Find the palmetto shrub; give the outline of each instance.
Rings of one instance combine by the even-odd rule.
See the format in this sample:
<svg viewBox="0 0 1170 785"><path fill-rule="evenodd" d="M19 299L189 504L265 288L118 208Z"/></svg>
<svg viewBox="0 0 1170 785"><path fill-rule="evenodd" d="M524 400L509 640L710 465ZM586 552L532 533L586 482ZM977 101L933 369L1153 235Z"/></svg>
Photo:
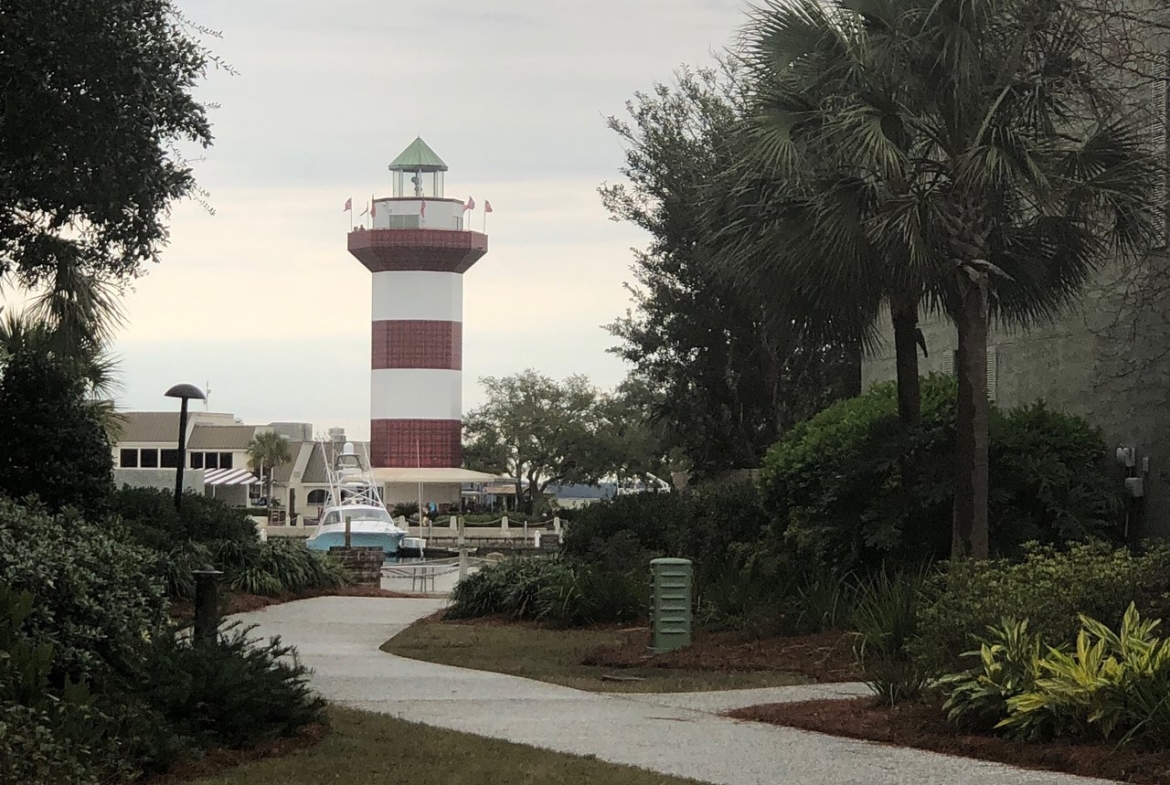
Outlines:
<svg viewBox="0 0 1170 785"><path fill-rule="evenodd" d="M895 571L881 570L859 584L849 626L855 637L854 650L865 682L874 690L880 701L891 705L918 696L927 680L920 665L911 654L910 647L919 637L918 612L926 579L924 571Z"/></svg>

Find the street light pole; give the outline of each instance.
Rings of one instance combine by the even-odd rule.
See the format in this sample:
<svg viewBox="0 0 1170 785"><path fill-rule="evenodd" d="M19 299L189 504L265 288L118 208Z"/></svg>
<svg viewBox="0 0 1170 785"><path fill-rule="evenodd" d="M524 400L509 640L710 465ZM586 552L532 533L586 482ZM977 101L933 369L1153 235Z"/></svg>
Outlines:
<svg viewBox="0 0 1170 785"><path fill-rule="evenodd" d="M180 509L183 487L183 480L186 458L186 435L188 416L188 401L192 398L206 400L205 394L194 385L186 384L173 385L165 394L166 397L181 398L181 406L178 439L178 455L176 477L175 498L174 496L176 510Z"/></svg>

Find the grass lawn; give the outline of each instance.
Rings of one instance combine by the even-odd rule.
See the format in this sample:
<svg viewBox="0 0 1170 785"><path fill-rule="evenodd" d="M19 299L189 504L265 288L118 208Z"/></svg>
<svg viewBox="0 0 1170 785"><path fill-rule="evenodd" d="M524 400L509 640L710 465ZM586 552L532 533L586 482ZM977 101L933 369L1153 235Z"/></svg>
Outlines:
<svg viewBox="0 0 1170 785"><path fill-rule="evenodd" d="M687 785L695 782L629 767L421 725L383 715L333 707L330 711L332 730L318 745L281 757L252 762L207 778L187 781L186 785L316 785L320 783L345 783L355 785L521 785L595 785Z"/></svg>
<svg viewBox="0 0 1170 785"><path fill-rule="evenodd" d="M614 629L552 630L525 625L505 624L470 624L428 621L413 625L382 645L382 650L403 657L449 665L504 673L591 691L614 692L679 692L781 686L810 683L810 679L790 672L775 670L729 672L655 667L620 668L582 665L586 655L597 647L623 644L632 633ZM605 675L642 679L635 681L617 681L602 679Z"/></svg>

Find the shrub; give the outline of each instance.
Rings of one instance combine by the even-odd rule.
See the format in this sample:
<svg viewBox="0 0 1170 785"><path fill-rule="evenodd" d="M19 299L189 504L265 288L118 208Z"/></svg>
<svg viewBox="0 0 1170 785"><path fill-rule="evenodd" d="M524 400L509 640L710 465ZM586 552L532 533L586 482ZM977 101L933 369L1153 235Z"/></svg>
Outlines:
<svg viewBox="0 0 1170 785"><path fill-rule="evenodd" d="M856 637L855 650L864 681L874 690L880 700L891 705L918 696L927 680L919 664L911 654L910 646L918 637L918 608L926 578L925 572L881 571L860 584L850 626Z"/></svg>
<svg viewBox="0 0 1170 785"><path fill-rule="evenodd" d="M1170 728L1170 643L1154 634L1160 620L1143 621L1133 603L1126 610L1117 633L1102 623L1083 615L1072 654L1053 647L1037 663L1038 676L1031 689L1007 699L1008 715L999 725L1024 739L1081 738L1091 735L1109 740L1122 735L1122 742L1137 739L1159 745L1164 743Z"/></svg>
<svg viewBox="0 0 1170 785"><path fill-rule="evenodd" d="M1005 621L981 647L981 669L950 677L941 682L951 692L944 707L951 721L965 728L983 730L994 729L1024 740L1074 739L1135 740L1161 745L1170 731L1170 642L1154 634L1159 620L1143 621L1135 605L1131 604L1123 615L1117 632L1100 622L1082 614L1074 646L1044 647L1039 636L1028 632L1026 622Z"/></svg>
<svg viewBox="0 0 1170 785"><path fill-rule="evenodd" d="M238 622L227 622L213 645L195 645L188 636L163 635L153 641L141 670L134 698L163 720L173 733L197 749L220 747L236 749L295 734L302 726L323 721L324 701L308 687L308 670L297 661L294 651L275 638L263 643L248 637L252 627L242 628Z"/></svg>
<svg viewBox="0 0 1170 785"><path fill-rule="evenodd" d="M659 556L685 556L679 547L677 534L690 515L683 495L671 493L640 493L623 495L597 502L581 509L563 536L562 547L566 555L579 559L592 560L612 549L609 544L620 535L630 545L639 558Z"/></svg>
<svg viewBox="0 0 1170 785"><path fill-rule="evenodd" d="M166 623L166 602L161 581L143 568L155 564L156 554L120 539L118 527L93 525L68 512L53 517L40 505L24 506L0 497L0 580L16 591L30 591L38 600L24 624L27 635L54 646L53 682L60 685L65 678L90 680L99 686L111 673L123 673L141 658L145 639Z"/></svg>
<svg viewBox="0 0 1170 785"><path fill-rule="evenodd" d="M1002 619L1016 617L1026 609L1030 629L1047 641L1069 641L1077 634L1079 613L1114 624L1119 622L1126 607L1133 601L1141 613L1160 617L1168 610L1167 593L1170 589L1170 548L1159 546L1138 554L1099 543L1074 545L1064 552L1047 545L1028 548L1022 561L997 560L949 563L931 580L920 616L921 638L911 646L917 660L928 673L936 675L962 668L962 656L977 638Z"/></svg>
<svg viewBox="0 0 1170 785"><path fill-rule="evenodd" d="M112 494L110 505L112 512L123 520L131 536L141 544L159 551L166 551L183 542L209 543L214 541L255 542L258 538L255 523L241 510L229 507L221 501L190 493L184 495L179 510L175 509L173 492L147 488L133 488L126 486Z"/></svg>
<svg viewBox="0 0 1170 785"><path fill-rule="evenodd" d="M0 493L15 498L35 495L53 512L72 507L91 517L103 512L113 488L113 459L99 407L87 398L86 385L74 363L29 347L22 347L6 358L0 371L0 484Z"/></svg>
<svg viewBox="0 0 1170 785"><path fill-rule="evenodd" d="M512 560L482 568L456 585L447 614L450 618L469 618L500 614L516 619L536 620L563 627L586 626L591 624L629 621L643 615L647 599L647 582L635 574L561 560Z"/></svg>
<svg viewBox="0 0 1170 785"><path fill-rule="evenodd" d="M791 430L767 455L760 482L765 506L773 518L774 537L787 543L805 563L813 561L846 569L889 563L908 564L947 557L950 546L950 520L952 504L955 382L950 378L930 377L923 380L921 426L905 435L896 414L896 392L893 383L873 387L860 397L840 402ZM1049 411L1039 404L1015 411L992 410L990 464L992 494L990 498L991 544L996 555L1014 555L1028 539L1049 543L1114 536L1119 490L1105 468L1106 449L1101 433L1079 418Z"/></svg>
<svg viewBox="0 0 1170 785"><path fill-rule="evenodd" d="M949 721L962 729L972 731L992 731L1006 718L1009 700L1034 688L1038 675L1038 663L1041 657L1042 645L1040 636L1029 630L1027 619L1020 621L1005 619L999 625L989 629L987 637L979 639L980 649L963 655L980 657L980 666L970 671L951 675L938 680L936 685L947 697L943 707Z"/></svg>
<svg viewBox="0 0 1170 785"><path fill-rule="evenodd" d="M18 593L0 582L0 782L34 785L56 785L63 782L85 784L103 780L101 760L114 761L103 773L132 774L114 755L116 743L104 734L107 718L93 708L91 693L85 685L68 681L60 688L50 684L53 654L53 645L29 637L23 629L35 606L33 595L25 591Z"/></svg>

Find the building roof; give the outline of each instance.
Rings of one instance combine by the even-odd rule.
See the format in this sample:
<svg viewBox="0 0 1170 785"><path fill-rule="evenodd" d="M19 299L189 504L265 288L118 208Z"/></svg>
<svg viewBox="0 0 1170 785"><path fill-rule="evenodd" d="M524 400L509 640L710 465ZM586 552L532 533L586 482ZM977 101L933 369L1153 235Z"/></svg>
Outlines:
<svg viewBox="0 0 1170 785"><path fill-rule="evenodd" d="M387 483L420 483L424 484L441 483L479 483L495 481L501 479L498 475L491 474L460 468L448 468L444 467L430 468L425 467L417 468L404 467L402 468L373 468L373 474L376 481Z"/></svg>
<svg viewBox="0 0 1170 785"><path fill-rule="evenodd" d="M244 425L205 425L199 424L194 428L187 447L194 450L246 450L254 437L256 430L256 426Z"/></svg>
<svg viewBox="0 0 1170 785"><path fill-rule="evenodd" d="M301 482L307 484L328 484L328 470L344 443L332 442L318 442L319 447L314 447L302 475ZM353 441L357 454L362 457L363 463L368 465L369 443Z"/></svg>
<svg viewBox="0 0 1170 785"><path fill-rule="evenodd" d="M121 419L118 442L163 442L177 446L178 426L179 416L178 412L123 412L118 414Z"/></svg>
<svg viewBox="0 0 1170 785"><path fill-rule="evenodd" d="M300 439L300 441L293 440L288 442L289 451L292 456L292 460L286 463L274 467L272 474L273 482L280 483L287 483L291 481L292 474L295 469L303 447L306 443L313 444Z"/></svg>
<svg viewBox="0 0 1170 785"><path fill-rule="evenodd" d="M388 168L392 171L447 171L448 167L442 159L419 137L392 161Z"/></svg>

